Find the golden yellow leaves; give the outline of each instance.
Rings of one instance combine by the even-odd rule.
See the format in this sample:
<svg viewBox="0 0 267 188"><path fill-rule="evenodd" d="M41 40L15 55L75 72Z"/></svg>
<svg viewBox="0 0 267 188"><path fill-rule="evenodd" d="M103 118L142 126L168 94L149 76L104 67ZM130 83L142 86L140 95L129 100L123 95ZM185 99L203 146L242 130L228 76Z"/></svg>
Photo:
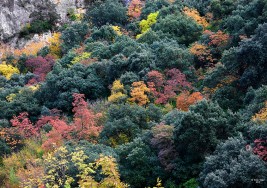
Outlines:
<svg viewBox="0 0 267 188"><path fill-rule="evenodd" d="M210 24L207 21L205 17L200 16L199 12L195 9L191 9L187 7L185 7L183 11L185 15L186 15L194 20L200 25L204 28L205 28Z"/></svg>
<svg viewBox="0 0 267 188"><path fill-rule="evenodd" d="M112 103L117 103L122 102L126 100L127 96L125 93L124 87L123 84L121 84L120 80L115 80L113 83L113 85L111 89L111 95L112 96L108 97L108 101Z"/></svg>
<svg viewBox="0 0 267 188"><path fill-rule="evenodd" d="M147 94L147 93L151 91L150 90L143 81L138 81L140 82L135 82L132 84L131 97L129 100L130 102L135 103L141 106L146 105L149 101Z"/></svg>
<svg viewBox="0 0 267 188"><path fill-rule="evenodd" d="M8 79L10 79L12 75L16 73L18 74L20 73L18 69L10 65L8 65L4 63L3 63L1 64L0 65L0 75L2 75L6 77Z"/></svg>
<svg viewBox="0 0 267 188"><path fill-rule="evenodd" d="M257 113L253 116L252 115L252 120L255 121L262 123L266 121L267 119L267 101L265 101L265 106Z"/></svg>
<svg viewBox="0 0 267 188"><path fill-rule="evenodd" d="M57 58L60 58L61 56L61 49L60 45L61 41L60 36L61 38L61 33L56 32L56 33L53 34L51 38L48 39L48 43L50 44L49 48L50 52L51 55Z"/></svg>

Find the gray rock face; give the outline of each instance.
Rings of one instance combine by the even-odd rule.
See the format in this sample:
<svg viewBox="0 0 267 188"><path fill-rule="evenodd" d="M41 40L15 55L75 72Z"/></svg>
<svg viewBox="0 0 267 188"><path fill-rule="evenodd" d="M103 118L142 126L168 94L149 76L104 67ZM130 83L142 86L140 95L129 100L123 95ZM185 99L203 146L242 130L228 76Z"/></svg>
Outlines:
<svg viewBox="0 0 267 188"><path fill-rule="evenodd" d="M67 22L67 14L69 9L84 8L84 0L0 0L0 41L11 40L18 34L25 25L31 21L31 14L46 11L56 11L60 18L60 22Z"/></svg>

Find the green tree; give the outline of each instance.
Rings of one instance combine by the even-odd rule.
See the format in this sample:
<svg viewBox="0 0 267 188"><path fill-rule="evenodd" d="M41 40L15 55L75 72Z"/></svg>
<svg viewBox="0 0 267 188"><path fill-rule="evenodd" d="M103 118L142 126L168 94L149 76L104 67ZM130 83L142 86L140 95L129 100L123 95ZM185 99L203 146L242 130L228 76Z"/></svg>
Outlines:
<svg viewBox="0 0 267 188"><path fill-rule="evenodd" d="M215 151L211 156L207 157L202 171L199 179L202 187L211 187L215 186L219 188L232 187L257 187L262 188L267 185L265 180L267 171L267 165L256 155L254 155L252 151L245 149L246 143L242 138L231 138L223 143L219 144Z"/></svg>
<svg viewBox="0 0 267 188"><path fill-rule="evenodd" d="M180 13L176 13L178 14L170 14L165 17L160 17L157 22L152 28L154 31L158 31L161 37L171 38L175 40L180 44L184 44L187 46L192 43L198 40L201 34L202 30L202 26L198 25L194 20Z"/></svg>
<svg viewBox="0 0 267 188"><path fill-rule="evenodd" d="M75 47L76 45L80 45L80 43L81 43L85 40L85 36L88 32L88 25L85 23L76 23L67 27L62 33L61 37L60 37L62 41L61 47L63 52L66 53L71 49Z"/></svg>
<svg viewBox="0 0 267 188"><path fill-rule="evenodd" d="M177 162L176 163L177 167L176 172L182 180L187 180L198 175L199 172L206 155L210 154L214 151L216 147L222 140L226 140L228 137L236 135L238 126L239 118L238 114L234 114L230 111L225 111L218 106L218 104L210 102L204 100L197 103L195 106L191 106L189 112L185 113L179 121L175 122L174 139L174 143L176 147L178 154Z"/></svg>
<svg viewBox="0 0 267 188"><path fill-rule="evenodd" d="M86 16L88 20L92 21L92 23L96 26L100 26L104 25L108 23L114 25L121 24L125 24L127 21L127 11L126 7L124 7L122 3L121 3L117 0L107 0L103 2L95 3L92 7L87 10Z"/></svg>

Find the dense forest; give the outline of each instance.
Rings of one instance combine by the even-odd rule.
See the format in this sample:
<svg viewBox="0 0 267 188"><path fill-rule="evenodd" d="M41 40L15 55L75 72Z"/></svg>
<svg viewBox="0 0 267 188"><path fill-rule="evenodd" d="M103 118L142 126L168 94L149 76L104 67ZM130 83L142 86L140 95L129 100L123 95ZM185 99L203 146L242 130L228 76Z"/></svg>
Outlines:
<svg viewBox="0 0 267 188"><path fill-rule="evenodd" d="M46 41L33 41L21 48L9 48L8 43L2 43L0 49L1 56L0 65L0 188L69 188L73 187L94 188L139 188L152 187L179 188L267 188L267 0L92 0L88 0L85 11L68 10L69 23L60 23L58 14L54 11L44 11L37 14L20 32L19 37L29 39L35 35L51 31L53 35Z"/></svg>

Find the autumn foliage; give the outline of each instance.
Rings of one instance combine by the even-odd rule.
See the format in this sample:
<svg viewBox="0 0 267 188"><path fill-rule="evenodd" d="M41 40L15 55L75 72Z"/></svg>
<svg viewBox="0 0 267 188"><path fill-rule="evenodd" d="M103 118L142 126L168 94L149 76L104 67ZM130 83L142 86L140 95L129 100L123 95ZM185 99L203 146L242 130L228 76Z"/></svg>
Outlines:
<svg viewBox="0 0 267 188"><path fill-rule="evenodd" d="M138 81L140 82L135 82L132 84L132 88L131 93L130 92L131 98L129 100L130 102L135 103L141 106L146 105L149 101L147 94L147 93L151 91L150 90L143 81Z"/></svg>
<svg viewBox="0 0 267 188"><path fill-rule="evenodd" d="M155 99L155 103L158 104L165 104L171 99L175 98L179 92L192 88L191 83L186 80L186 76L179 70L175 68L167 71L165 76L161 73L157 71L150 71L147 76L148 76L148 86Z"/></svg>
<svg viewBox="0 0 267 188"><path fill-rule="evenodd" d="M52 37L48 39L49 44L50 43L49 47L50 53L53 57L58 58L60 58L62 54L61 47L60 48L61 41L60 36L61 38L61 33L54 33Z"/></svg>
<svg viewBox="0 0 267 188"><path fill-rule="evenodd" d="M19 74L19 70L17 68L10 65L8 65L4 63L0 64L0 75L2 75L6 77L8 79L10 79L12 75L16 73L17 74Z"/></svg>
<svg viewBox="0 0 267 188"><path fill-rule="evenodd" d="M209 46L220 47L224 47L228 44L230 37L229 35L225 33L220 30L215 33L212 33L209 37L210 40L209 45Z"/></svg>
<svg viewBox="0 0 267 188"><path fill-rule="evenodd" d="M54 64L54 60L52 56L47 56L44 58L40 56L37 57L28 59L25 64L28 69L32 72L37 75L37 78L35 78L35 82L37 82L44 81L47 74L47 73L51 71Z"/></svg>
<svg viewBox="0 0 267 188"><path fill-rule="evenodd" d="M256 139L254 142L255 145L253 149L253 153L257 155L263 160L266 162L267 162L267 140L261 139Z"/></svg>
<svg viewBox="0 0 267 188"><path fill-rule="evenodd" d="M161 163L164 167L166 171L171 171L175 166L173 162L173 161L178 154L175 150L175 148L172 137L173 137L173 135L174 127L169 125L160 124L152 128L152 131L153 137L151 140L151 144L158 149L158 156Z"/></svg>
<svg viewBox="0 0 267 188"><path fill-rule="evenodd" d="M24 112L15 117L10 121L13 127L18 128L19 134L25 138L33 138L31 137L39 138L43 126L47 125L51 125L52 130L45 134L45 140L42 147L47 150L52 150L56 147L60 146L67 140L73 139L74 140L85 140L95 142L99 134L103 127L98 125L98 120L101 116L101 113L96 114L91 110L87 108L87 103L84 98L83 94L74 93L73 96L74 100L72 104L73 104L73 114L74 112L73 120L70 124L65 117L60 117L57 110L51 110L51 115L47 116L43 116L34 124L29 120L28 113Z"/></svg>
<svg viewBox="0 0 267 188"><path fill-rule="evenodd" d="M187 14L187 16L192 18L194 20L200 25L204 27L203 28L207 27L209 24L205 18L205 17L200 16L199 12L195 9L191 9L187 7L185 7L183 11L186 16Z"/></svg>
<svg viewBox="0 0 267 188"><path fill-rule="evenodd" d="M71 140L69 139L78 140L85 140L95 142L99 134L102 129L102 127L97 124L97 120L100 118L101 114L96 114L87 107L87 103L84 99L84 95L82 94L74 93L73 96L74 100L72 104L73 104L73 110L74 114L72 123L68 123L68 121L64 118L60 118L56 116L51 116L47 118L47 122L52 126L52 130L46 134L47 139L42 146L47 150L52 150L56 147L62 145L65 140Z"/></svg>
<svg viewBox="0 0 267 188"><path fill-rule="evenodd" d="M23 141L18 130L17 129L12 127L13 128L0 128L0 137L11 149L15 151L17 149L21 147L23 143Z"/></svg>
<svg viewBox="0 0 267 188"><path fill-rule="evenodd" d="M209 65L209 64L214 62L214 60L212 56L211 51L208 47L208 46L202 44L196 43L194 43L190 49L190 53L194 55L201 64L200 65L200 66L204 66L205 64Z"/></svg>
<svg viewBox="0 0 267 188"><path fill-rule="evenodd" d="M133 19L139 18L141 14L142 8L144 3L140 0L132 0L129 5L128 8L128 13L127 11L129 18L130 16L130 20Z"/></svg>
<svg viewBox="0 0 267 188"><path fill-rule="evenodd" d="M84 94L80 94L74 93L73 96L74 100L72 104L73 104L73 110L74 114L73 123L70 125L74 128L72 129L73 133L73 137L78 140L88 140L93 142L94 138L98 137L99 134L102 128L102 127L97 125L97 121L101 116L101 114L94 114L93 110L88 109Z"/></svg>
<svg viewBox="0 0 267 188"><path fill-rule="evenodd" d="M35 56L36 54L37 56L38 51L44 47L48 45L49 44L45 41L40 41L36 42L31 42L26 45L24 45L26 46L20 49L18 48L19 49L14 49L14 52L13 52L16 57L18 57L24 54L28 56L31 55Z"/></svg>
<svg viewBox="0 0 267 188"><path fill-rule="evenodd" d="M191 95L189 91L185 91L183 92L177 97L176 104L177 108L183 111L188 111L190 106L197 103L199 101L203 99L203 97L201 93L199 92L193 92Z"/></svg>
<svg viewBox="0 0 267 188"><path fill-rule="evenodd" d="M265 105L264 108L262 108L259 112L255 114L252 118L253 121L257 121L263 123L267 120L267 101L265 101Z"/></svg>
<svg viewBox="0 0 267 188"><path fill-rule="evenodd" d="M13 126L18 128L20 135L21 135L26 138L29 138L37 134L38 130L37 129L32 123L29 119L28 117L28 113L26 112L22 112L24 113L20 113L19 116L14 116L12 120L10 121L12 125Z"/></svg>
<svg viewBox="0 0 267 188"><path fill-rule="evenodd" d="M115 80L113 83L111 90L111 95L108 97L108 101L112 103L117 103L122 102L126 100L127 96L125 93L125 92L123 84L119 81L121 80Z"/></svg>

